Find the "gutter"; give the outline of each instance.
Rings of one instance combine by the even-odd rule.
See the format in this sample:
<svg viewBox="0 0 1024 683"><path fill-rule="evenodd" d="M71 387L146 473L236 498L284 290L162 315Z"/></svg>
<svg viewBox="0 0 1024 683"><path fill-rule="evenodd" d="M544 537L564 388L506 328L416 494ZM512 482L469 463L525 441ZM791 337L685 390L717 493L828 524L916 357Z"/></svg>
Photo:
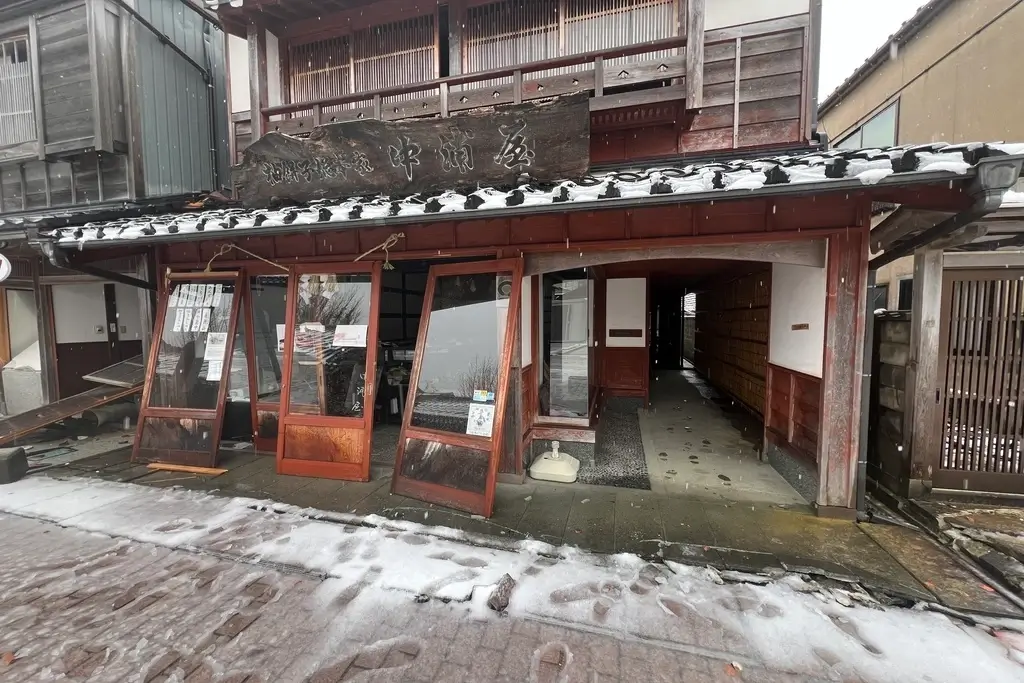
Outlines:
<svg viewBox="0 0 1024 683"><path fill-rule="evenodd" d="M866 492L870 398L874 346L873 342L874 330L873 296L876 285L876 275L879 268L929 245L999 209L1002 203L1003 195L1018 182L1024 165L1024 156L1004 156L981 159L976 166L976 173L967 191L975 200L971 207L954 215L900 243L893 249L885 252L868 262L865 332L863 347L861 375L861 395L856 494L857 519L867 519Z"/></svg>
<svg viewBox="0 0 1024 683"><path fill-rule="evenodd" d="M68 270L100 278L105 280L152 291L157 291L156 284L116 272L96 267L86 264L72 264L68 262L66 254L62 251L53 248L53 244L49 242L39 244L42 253L53 266L61 269Z"/></svg>
<svg viewBox="0 0 1024 683"><path fill-rule="evenodd" d="M498 209L436 213L349 220L297 225L287 224L278 226L223 230L198 233L152 235L122 240L91 240L58 244L60 249L76 250L131 245L143 245L178 242L184 238L201 239L235 239L242 237L324 232L369 227L386 227L444 222L513 217L529 215L620 209L639 209L648 207L781 196L799 196L812 194L869 191L874 187L894 187L928 183L959 182L972 178L976 171L973 167L964 174L942 171L918 171L893 174L872 185L866 185L857 178L831 179L806 183L784 183L765 186L756 190L713 190L684 194L656 194L647 196L606 199L578 203L564 202L541 205L523 205ZM38 237L36 243L43 241L54 242L50 237Z"/></svg>
<svg viewBox="0 0 1024 683"><path fill-rule="evenodd" d="M952 216L932 227L915 235L869 261L869 270L873 271L898 259L911 254L919 248L923 248L942 238L950 236L954 232L967 226L985 216L998 210L1007 191L1014 187L1020 177L1024 163L1024 156L989 157L981 160L976 164L974 177L967 189L968 194L975 199L971 207Z"/></svg>

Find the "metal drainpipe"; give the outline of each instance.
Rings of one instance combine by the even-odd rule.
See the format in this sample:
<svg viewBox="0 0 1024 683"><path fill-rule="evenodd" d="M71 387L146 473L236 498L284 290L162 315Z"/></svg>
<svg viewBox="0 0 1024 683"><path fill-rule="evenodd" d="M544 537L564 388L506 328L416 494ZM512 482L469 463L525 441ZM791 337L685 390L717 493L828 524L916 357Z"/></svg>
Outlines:
<svg viewBox="0 0 1024 683"><path fill-rule="evenodd" d="M859 440L856 491L856 506L858 521L867 521L866 498L867 460L869 445L869 424L874 342L874 299L877 270L869 264L867 275L866 310L863 345L860 411Z"/></svg>

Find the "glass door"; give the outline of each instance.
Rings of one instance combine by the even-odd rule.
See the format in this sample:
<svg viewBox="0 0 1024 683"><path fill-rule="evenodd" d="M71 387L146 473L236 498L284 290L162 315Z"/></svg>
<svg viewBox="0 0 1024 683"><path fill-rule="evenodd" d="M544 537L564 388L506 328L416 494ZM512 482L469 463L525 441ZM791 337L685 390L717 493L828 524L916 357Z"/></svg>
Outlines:
<svg viewBox="0 0 1024 683"><path fill-rule="evenodd" d="M510 368L520 307L522 268L521 260L507 260L433 266L429 273L410 384L410 396L405 410L392 488L395 493L486 516L492 513L496 478L505 429L516 429L516 425L506 425Z"/></svg>
<svg viewBox="0 0 1024 683"><path fill-rule="evenodd" d="M277 472L284 474L367 481L370 475L370 442L372 434L374 395L377 384L377 327L380 292L380 264L358 263L341 267L317 265L292 267L288 280L287 313L283 351L284 376L281 391L281 406L277 445Z"/></svg>
<svg viewBox="0 0 1024 683"><path fill-rule="evenodd" d="M228 384L227 380L235 349L235 337L242 281L238 272L170 274L161 300L148 367L132 461L154 461L185 465L211 467L216 464Z"/></svg>

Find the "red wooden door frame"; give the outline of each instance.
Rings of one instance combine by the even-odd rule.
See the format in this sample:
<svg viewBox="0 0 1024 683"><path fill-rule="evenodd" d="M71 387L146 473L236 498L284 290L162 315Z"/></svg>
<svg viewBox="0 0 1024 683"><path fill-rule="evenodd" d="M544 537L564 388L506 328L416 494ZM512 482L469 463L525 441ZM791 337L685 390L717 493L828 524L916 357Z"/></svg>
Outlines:
<svg viewBox="0 0 1024 683"><path fill-rule="evenodd" d="M523 263L521 259L503 259L499 260L439 265L432 266L429 271L416 347L392 483L392 492L398 494L467 511L488 517L492 514L497 475L504 443L505 413L508 400L513 342L520 317ZM418 386L437 278L454 275L495 274L509 271L512 275L508 318L499 358L499 375L496 389L494 421L490 438L441 431L410 425L418 393ZM484 493L480 494L451 487L412 479L401 474L407 440L414 438L489 452L489 461Z"/></svg>
<svg viewBox="0 0 1024 683"><path fill-rule="evenodd" d="M212 420L211 451L207 460L195 461L193 451L166 449L167 453L181 457L174 463L212 467L216 465L227 395L227 389L233 355L237 324L243 289L244 273L240 269L235 271L193 272L167 273L162 289L147 367L146 377L133 447L131 461L138 462L142 433L148 418L159 418ZM152 379L155 375L171 291L170 286L172 282L183 281L226 280L235 279L235 288L228 321L224 360L218 393L216 409L193 409L150 406Z"/></svg>
<svg viewBox="0 0 1024 683"><path fill-rule="evenodd" d="M376 386L375 387L381 271L382 264L378 261L336 264L311 264L292 266L289 271L286 310L285 347L283 359L282 386L276 456L276 470L278 474L321 477L357 481L368 481L370 477L371 444ZM367 351L365 368L364 409L362 418L291 413L290 406L297 301L299 280L302 274L333 275L368 274L371 278L371 295L367 336ZM285 458L287 426L299 426L355 430L360 428L363 433L359 441L361 457L357 463Z"/></svg>

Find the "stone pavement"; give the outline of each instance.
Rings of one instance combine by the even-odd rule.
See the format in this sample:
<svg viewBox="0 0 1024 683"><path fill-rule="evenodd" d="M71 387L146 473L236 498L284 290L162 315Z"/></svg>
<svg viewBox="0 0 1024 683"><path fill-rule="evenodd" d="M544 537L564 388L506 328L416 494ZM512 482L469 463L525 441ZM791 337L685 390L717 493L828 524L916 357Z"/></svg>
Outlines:
<svg viewBox="0 0 1024 683"><path fill-rule="evenodd" d="M476 619L464 604L416 600L411 594L378 592L368 598L363 584L280 571L264 566L82 532L31 519L0 514L0 681L15 683L55 680L160 683L334 683L338 681L452 683L524 682L636 683L736 681L801 682L828 680L825 662L818 678L795 672L772 672L759 665L733 635L706 623L687 624L688 642L622 641L592 628L584 630L537 620L492 616Z"/></svg>
<svg viewBox="0 0 1024 683"><path fill-rule="evenodd" d="M276 475L274 457L223 450L219 464L229 472L215 477L155 471L129 461L129 448L51 469L44 474L57 478L80 477L163 488L178 487L220 495L261 498L335 513L378 516L414 521L507 540L536 539L558 546L568 545L599 553L634 553L644 558L702 564L738 571L789 570L853 581L907 600L936 601L954 609L1017 617L1022 614L1014 605L986 587L919 532L904 528L819 518L807 507L784 507L752 503L735 503L629 489L534 482L497 486L494 517L485 519L390 493L390 473L365 483Z"/></svg>

